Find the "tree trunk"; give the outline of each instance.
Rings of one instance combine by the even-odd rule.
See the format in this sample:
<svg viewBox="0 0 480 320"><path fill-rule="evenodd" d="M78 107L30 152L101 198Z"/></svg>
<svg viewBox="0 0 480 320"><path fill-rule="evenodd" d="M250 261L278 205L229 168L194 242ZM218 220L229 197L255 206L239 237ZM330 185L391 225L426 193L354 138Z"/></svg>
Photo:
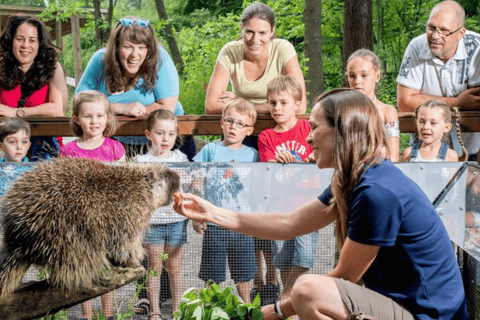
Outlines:
<svg viewBox="0 0 480 320"><path fill-rule="evenodd" d="M156 5L159 17L165 21L165 31L167 38L168 43L173 60L177 68L177 72L181 75L183 74L184 64L183 60L181 56L173 34L172 28L168 22L168 18L166 10L164 4L163 0L155 0Z"/></svg>
<svg viewBox="0 0 480 320"><path fill-rule="evenodd" d="M95 30L95 36L98 47L102 47L101 46L108 41L108 36L110 32L109 28L106 28L104 18L101 12L100 4L100 0L93 0L94 8ZM109 10L109 14L110 16L110 12ZM110 26L110 24L107 25Z"/></svg>
<svg viewBox="0 0 480 320"><path fill-rule="evenodd" d="M308 70L306 80L307 93L308 93L307 99L310 103L310 106L313 107L312 103L314 98L324 90L324 74L322 58L322 45L321 22L322 7L321 0L305 0L305 54L308 59L306 63Z"/></svg>
<svg viewBox="0 0 480 320"><path fill-rule="evenodd" d="M344 34L342 58L343 62L343 70L345 71L346 67L346 63L350 55L355 51L362 48L368 49L373 51L373 30L372 11L373 9L372 0L345 0L344 13ZM347 86L346 79L344 80L344 85Z"/></svg>

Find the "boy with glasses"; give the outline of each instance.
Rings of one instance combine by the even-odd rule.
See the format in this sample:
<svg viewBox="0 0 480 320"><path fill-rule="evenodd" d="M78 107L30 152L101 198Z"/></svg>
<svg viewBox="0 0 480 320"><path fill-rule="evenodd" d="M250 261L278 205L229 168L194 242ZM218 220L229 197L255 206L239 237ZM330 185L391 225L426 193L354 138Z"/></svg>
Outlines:
<svg viewBox="0 0 480 320"><path fill-rule="evenodd" d="M253 238L212 224L201 224L193 222L194 230L204 235L203 239L202 256L199 277L205 281L212 280L217 283L223 282L226 278L226 259L228 261L231 277L237 285L238 293L245 303L250 303L249 282L256 276L257 272L253 247ZM257 114L255 107L243 99L237 98L232 100L223 107L221 125L224 137L222 141L209 143L192 159L196 162L258 162L258 152L253 148L243 145L243 139L253 133ZM245 209L242 199L238 198L237 191L244 187L239 181L240 172L237 173L233 167L219 166L208 168L209 185L206 186L206 197L225 208L236 210Z"/></svg>

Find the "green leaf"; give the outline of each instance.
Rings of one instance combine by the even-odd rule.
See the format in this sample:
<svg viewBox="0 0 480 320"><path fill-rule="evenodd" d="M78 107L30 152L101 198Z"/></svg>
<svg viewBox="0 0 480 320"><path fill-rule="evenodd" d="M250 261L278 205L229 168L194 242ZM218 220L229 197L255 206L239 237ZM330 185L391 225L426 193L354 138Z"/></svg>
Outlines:
<svg viewBox="0 0 480 320"><path fill-rule="evenodd" d="M192 315L193 318L197 320L202 320L203 308L200 306L198 306L194 311Z"/></svg>
<svg viewBox="0 0 480 320"><path fill-rule="evenodd" d="M227 319L227 320L231 317L226 312L219 307L214 307L210 318L211 320L220 319Z"/></svg>
<svg viewBox="0 0 480 320"><path fill-rule="evenodd" d="M263 318L263 314L261 310L256 308L252 310L251 315L253 319L254 320L262 320Z"/></svg>
<svg viewBox="0 0 480 320"><path fill-rule="evenodd" d="M245 316L246 316L248 312L248 308L244 305L241 305L237 307L237 312L236 310L237 315L241 317L241 318L245 318Z"/></svg>
<svg viewBox="0 0 480 320"><path fill-rule="evenodd" d="M258 293L257 295L254 299L252 303L253 306L259 308L260 308L261 305L261 301L260 296Z"/></svg>

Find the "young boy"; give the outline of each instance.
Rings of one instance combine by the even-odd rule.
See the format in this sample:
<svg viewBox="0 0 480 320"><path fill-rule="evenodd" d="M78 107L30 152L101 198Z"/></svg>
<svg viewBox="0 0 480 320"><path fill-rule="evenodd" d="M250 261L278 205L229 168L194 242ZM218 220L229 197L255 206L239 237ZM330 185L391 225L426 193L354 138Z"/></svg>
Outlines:
<svg viewBox="0 0 480 320"><path fill-rule="evenodd" d="M314 161L311 146L307 144L306 139L312 129L307 120L297 119L296 112L300 107L303 93L301 86L293 76L278 76L267 84L267 100L270 105L270 113L276 123L275 127L260 132L258 143L259 147L260 161L285 163ZM275 265L280 271L283 287L280 299L285 299L289 297L292 286L298 277L313 268L318 236L317 231L284 242L282 249L275 257Z"/></svg>
<svg viewBox="0 0 480 320"><path fill-rule="evenodd" d="M226 279L226 262L227 256L232 279L237 285L238 293L245 303L250 303L249 282L256 276L257 272L253 247L253 238L242 234L219 227L213 224L199 224L194 222L194 229L198 232L204 234L203 240L202 255L199 277L205 281L212 280L219 284ZM257 113L253 105L242 99L234 99L223 107L221 125L224 137L223 141L210 143L203 147L193 159L196 162L258 162L258 152L253 148L243 145L243 139L253 133ZM215 165L207 173L211 182L206 188L206 195L215 203L220 204L224 207L235 210L239 210L241 205L235 190L242 190L237 174L231 166Z"/></svg>
<svg viewBox="0 0 480 320"><path fill-rule="evenodd" d="M26 155L30 146L30 137L31 133L29 123L20 118L16 117L14 118L5 118L0 124L0 139L2 150L4 154L4 158L0 159L0 162L30 162L26 156Z"/></svg>

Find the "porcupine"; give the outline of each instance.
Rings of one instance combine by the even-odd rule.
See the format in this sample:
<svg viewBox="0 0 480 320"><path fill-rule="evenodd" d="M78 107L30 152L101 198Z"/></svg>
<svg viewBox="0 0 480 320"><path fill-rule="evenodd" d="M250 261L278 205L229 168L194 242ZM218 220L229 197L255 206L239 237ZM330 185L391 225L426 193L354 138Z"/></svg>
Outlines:
<svg viewBox="0 0 480 320"><path fill-rule="evenodd" d="M115 266L128 267L139 266L143 255L142 243L144 230L154 210L160 206L171 203L173 193L179 189L179 177L175 172L160 164L140 164L110 165L89 159L69 158L61 158L41 164L18 179L1 201L3 243L0 252L0 298L5 298L13 292L30 266L34 265L47 268L50 272L49 284L66 290L90 287L101 269Z"/></svg>

